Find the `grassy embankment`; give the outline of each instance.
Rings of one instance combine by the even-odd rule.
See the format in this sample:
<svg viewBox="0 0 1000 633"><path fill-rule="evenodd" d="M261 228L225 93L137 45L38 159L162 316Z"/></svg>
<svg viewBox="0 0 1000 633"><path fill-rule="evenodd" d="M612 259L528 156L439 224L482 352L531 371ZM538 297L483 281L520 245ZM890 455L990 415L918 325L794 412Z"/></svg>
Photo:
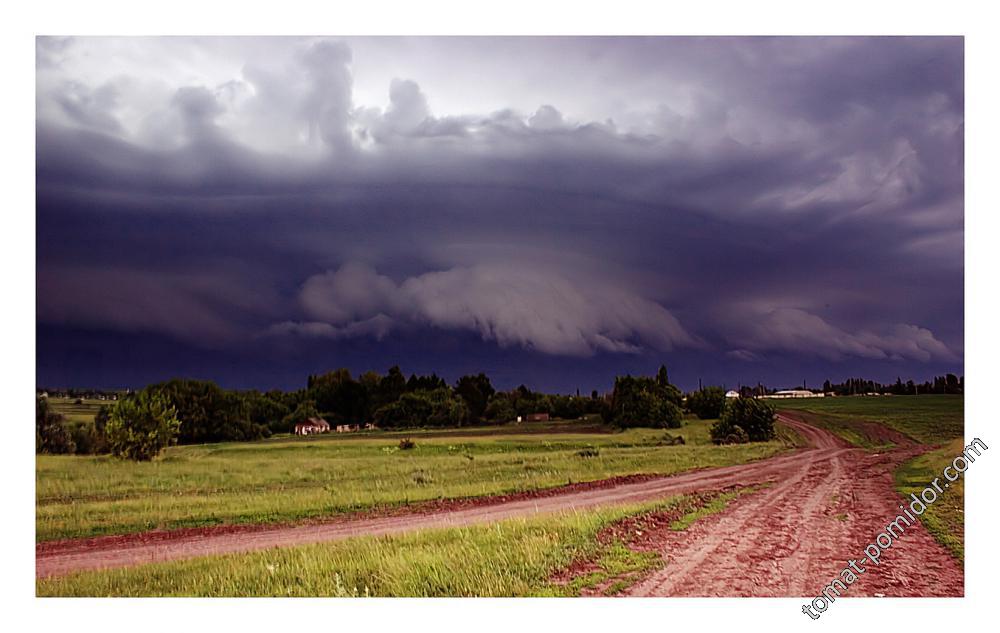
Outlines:
<svg viewBox="0 0 1000 633"><path fill-rule="evenodd" d="M38 456L36 463L36 535L37 541L208 525L285 522L437 499L502 494L641 473L669 474L696 468L729 465L765 458L792 447L792 438L784 434L773 442L733 446L713 446L707 433L712 421L692 420L671 433L685 438L684 446L662 446L663 431L637 429L619 433L579 433L575 423L547 425L545 433L526 435L519 430L532 425L505 427L508 435L496 435L496 429L468 430L461 437L441 430L410 433L417 444L414 450L400 451L397 439L379 434L299 438L279 437L260 442L173 447L152 463L130 463L104 456Z"/></svg>
<svg viewBox="0 0 1000 633"><path fill-rule="evenodd" d="M699 517L720 511L745 489L704 499L682 496L654 503L503 521L492 525L430 530L397 536L361 537L339 542L193 559L124 569L82 573L35 583L40 596L552 596L572 596L588 590L613 593L627 586L639 575L662 564L662 558L655 552L632 550L621 538L599 539L598 533L620 519L653 512L670 512L678 517L669 528L683 531ZM589 561L586 571L559 579L553 578L576 561Z"/></svg>
<svg viewBox="0 0 1000 633"><path fill-rule="evenodd" d="M810 412L809 420L827 428L856 445L876 450L884 447L864 435L864 427L857 422L874 422L887 426L935 449L902 464L894 474L897 489L907 499L911 493L922 491L963 450L964 400L962 396L926 395L922 396L850 397L780 401L778 407ZM964 478L949 488L921 517L921 521L931 534L960 560L964 560Z"/></svg>

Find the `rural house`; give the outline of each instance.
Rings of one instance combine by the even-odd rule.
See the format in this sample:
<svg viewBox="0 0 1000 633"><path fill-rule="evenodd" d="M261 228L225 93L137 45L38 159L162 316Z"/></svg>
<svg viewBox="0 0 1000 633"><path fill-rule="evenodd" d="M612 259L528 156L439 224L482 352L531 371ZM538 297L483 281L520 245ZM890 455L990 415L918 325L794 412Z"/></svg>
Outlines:
<svg viewBox="0 0 1000 633"><path fill-rule="evenodd" d="M295 425L294 432L297 435L307 435L321 433L326 433L330 431L330 424L325 420L321 418L310 418Z"/></svg>

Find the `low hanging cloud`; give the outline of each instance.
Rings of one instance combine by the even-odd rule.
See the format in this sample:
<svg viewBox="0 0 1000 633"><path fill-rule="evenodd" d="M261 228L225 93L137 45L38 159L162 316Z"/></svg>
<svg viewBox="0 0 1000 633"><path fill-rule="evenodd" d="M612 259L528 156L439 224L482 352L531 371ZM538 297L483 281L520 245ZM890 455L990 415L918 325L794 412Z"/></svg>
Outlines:
<svg viewBox="0 0 1000 633"><path fill-rule="evenodd" d="M588 356L598 352L636 353L648 347L665 351L680 347L697 347L701 345L670 312L657 303L610 284L595 282L580 283L556 273L515 266L486 265L424 273L397 283L364 264L349 263L339 269L311 277L303 285L299 303L310 321L278 323L269 329L269 334L344 338L369 335L380 339L391 329L425 325L450 330L472 331L502 347L519 346L550 354Z"/></svg>
<svg viewBox="0 0 1000 633"><path fill-rule="evenodd" d="M815 355L835 362L848 357L889 360L914 360L924 362L934 360L955 362L958 357L928 329L908 324L895 324L879 332L865 331L849 332L835 326L815 314L796 308L779 308L756 316L748 320L741 336L731 339L743 348L730 355L743 360L754 359L753 351L781 351Z"/></svg>

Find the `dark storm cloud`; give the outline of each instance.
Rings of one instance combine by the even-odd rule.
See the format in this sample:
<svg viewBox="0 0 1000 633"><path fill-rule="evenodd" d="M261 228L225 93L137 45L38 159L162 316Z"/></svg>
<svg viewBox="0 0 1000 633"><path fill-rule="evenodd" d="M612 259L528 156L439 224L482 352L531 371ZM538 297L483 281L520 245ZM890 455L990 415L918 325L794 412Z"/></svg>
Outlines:
<svg viewBox="0 0 1000 633"><path fill-rule="evenodd" d="M500 347L574 356L693 349L738 363L805 355L836 363L854 359L915 363L962 362L963 115L962 41L954 38L820 38L421 40L446 75L449 59L480 59L502 80L493 53L519 51L508 65L531 78L548 68L553 86L545 101L523 109L498 104L491 112L436 112L418 77L397 77L386 83L384 106L356 103L354 68L362 50L395 45L395 40L244 40L218 54L227 61L214 83L153 80L129 70L100 74L72 60L81 45L100 53L102 40L58 41L41 38L38 47L39 321L50 324L165 334L200 346L272 345L283 339L343 341L359 338L418 337L428 330L474 334ZM137 40L107 46L188 46L197 50L230 42ZM585 108L594 118L565 115ZM251 55L257 47L281 54ZM566 89L566 74L580 79Z"/></svg>

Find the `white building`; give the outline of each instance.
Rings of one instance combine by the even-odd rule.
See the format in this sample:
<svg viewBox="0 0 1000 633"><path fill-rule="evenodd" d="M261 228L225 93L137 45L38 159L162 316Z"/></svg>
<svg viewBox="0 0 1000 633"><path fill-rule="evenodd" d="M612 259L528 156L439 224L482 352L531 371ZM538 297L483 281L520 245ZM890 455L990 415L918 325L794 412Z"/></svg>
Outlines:
<svg viewBox="0 0 1000 633"><path fill-rule="evenodd" d="M773 394L762 396L763 398L780 399L803 398L809 398L824 397L826 393L817 393L804 389L793 389L791 390L784 390L778 391Z"/></svg>

